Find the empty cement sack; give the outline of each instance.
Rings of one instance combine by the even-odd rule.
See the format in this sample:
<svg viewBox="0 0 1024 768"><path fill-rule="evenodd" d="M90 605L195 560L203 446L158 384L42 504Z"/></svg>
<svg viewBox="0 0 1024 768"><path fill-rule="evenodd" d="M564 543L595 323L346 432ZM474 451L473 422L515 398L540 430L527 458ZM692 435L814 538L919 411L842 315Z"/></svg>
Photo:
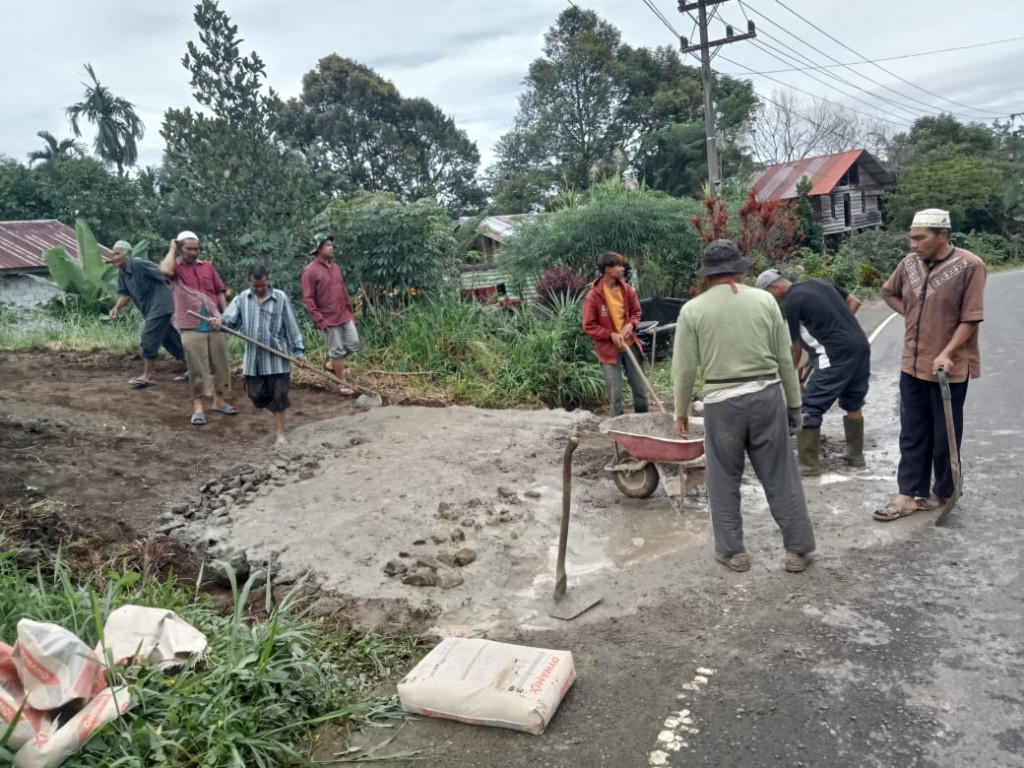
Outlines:
<svg viewBox="0 0 1024 768"><path fill-rule="evenodd" d="M426 716L451 719L466 723L507 728L537 734L543 733L576 676L571 652L520 646L479 639L450 638L443 641L424 658L397 686L402 707L405 711Z"/></svg>

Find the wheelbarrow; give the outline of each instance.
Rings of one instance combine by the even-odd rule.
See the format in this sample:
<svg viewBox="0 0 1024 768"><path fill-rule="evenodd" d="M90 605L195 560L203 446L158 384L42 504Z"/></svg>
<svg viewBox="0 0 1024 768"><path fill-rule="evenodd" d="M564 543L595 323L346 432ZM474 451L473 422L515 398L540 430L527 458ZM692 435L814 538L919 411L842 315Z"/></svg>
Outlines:
<svg viewBox="0 0 1024 768"><path fill-rule="evenodd" d="M648 498L662 483L674 506L681 505L682 499L698 485L705 482L703 419L692 415L689 419L690 432L695 434L690 438L680 438L675 435L672 413L626 414L606 420L600 426L600 430L608 435L615 448L615 460L604 469L612 474L615 484L624 495L630 498Z"/></svg>

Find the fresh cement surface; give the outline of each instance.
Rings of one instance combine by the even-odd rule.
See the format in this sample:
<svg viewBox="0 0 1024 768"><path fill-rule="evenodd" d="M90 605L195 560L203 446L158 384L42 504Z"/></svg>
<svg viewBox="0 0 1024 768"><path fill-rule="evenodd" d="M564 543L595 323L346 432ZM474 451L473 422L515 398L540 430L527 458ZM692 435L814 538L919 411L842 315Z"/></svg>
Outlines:
<svg viewBox="0 0 1024 768"><path fill-rule="evenodd" d="M391 749L428 749L431 759L409 765L466 766L1024 766L1024 640L1019 503L1024 325L1019 300L1024 272L992 276L982 337L985 377L970 384L964 452L965 494L949 528L935 528L932 513L883 524L870 517L895 491L898 425L898 369L902 322L889 322L874 339L872 392L867 406L868 470L844 470L836 455L842 444L841 414L830 413L824 428L830 452L827 474L804 485L818 541L818 557L806 574L785 574L780 537L752 475L743 488L746 542L754 566L747 574L733 574L713 561L706 499L697 492L677 512L660 490L647 501L625 499L602 469L613 451L590 414L555 412L494 412L471 409L383 408L297 429L300 448L355 443L323 461L313 477L272 491L234 515L230 536L257 558L275 554L283 571L313 570L325 584L355 598L407 600L426 609L441 635L473 635L573 651L579 678L544 735L536 736L428 719L405 724ZM561 452L572 433L583 439L574 464L573 522L568 559L569 589L603 592L604 602L570 623L548 618L560 505ZM462 547L475 549L477 560L460 570L464 583L451 589L407 586L382 570L398 554L439 555ZM872 331L889 313L876 303L862 310L862 323Z"/></svg>

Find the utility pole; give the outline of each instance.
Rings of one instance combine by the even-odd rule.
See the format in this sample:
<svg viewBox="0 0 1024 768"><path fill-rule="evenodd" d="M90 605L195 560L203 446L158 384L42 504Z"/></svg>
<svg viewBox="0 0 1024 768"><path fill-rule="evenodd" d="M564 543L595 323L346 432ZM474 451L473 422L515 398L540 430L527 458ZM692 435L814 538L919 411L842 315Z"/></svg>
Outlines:
<svg viewBox="0 0 1024 768"><path fill-rule="evenodd" d="M678 7L679 13L687 13L697 9L700 40L698 45L691 45L686 37L680 37L682 54L700 51L702 85L704 101L704 110L709 182L711 198L717 197L719 188L719 171L713 90L713 80L711 66L711 48L756 37L756 29L753 21L748 19L748 30L746 34L735 35L732 27L727 25L725 38L709 41L707 7L727 2L729 0L698 0L694 2L680 0Z"/></svg>

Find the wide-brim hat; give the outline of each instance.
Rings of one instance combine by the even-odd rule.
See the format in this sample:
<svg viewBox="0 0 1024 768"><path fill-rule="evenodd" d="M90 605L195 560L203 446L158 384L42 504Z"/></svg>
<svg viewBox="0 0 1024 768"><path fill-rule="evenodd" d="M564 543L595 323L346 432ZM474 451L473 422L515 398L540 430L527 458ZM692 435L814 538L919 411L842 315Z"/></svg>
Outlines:
<svg viewBox="0 0 1024 768"><path fill-rule="evenodd" d="M315 255L323 243L327 241L334 242L334 236L327 233L321 232L313 236L311 243L311 255Z"/></svg>
<svg viewBox="0 0 1024 768"><path fill-rule="evenodd" d="M706 277L719 274L738 274L748 271L754 264L753 260L743 256L736 244L729 240L721 239L709 244L705 249L703 257L703 266L695 272L698 277Z"/></svg>

